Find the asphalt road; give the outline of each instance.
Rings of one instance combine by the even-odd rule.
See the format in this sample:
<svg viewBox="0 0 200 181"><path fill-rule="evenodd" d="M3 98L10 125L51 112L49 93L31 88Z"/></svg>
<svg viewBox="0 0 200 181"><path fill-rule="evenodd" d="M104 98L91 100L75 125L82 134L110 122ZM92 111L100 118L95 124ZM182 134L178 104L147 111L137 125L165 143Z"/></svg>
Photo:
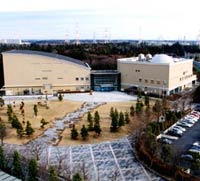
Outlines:
<svg viewBox="0 0 200 181"><path fill-rule="evenodd" d="M177 140L173 142L172 147L174 150L175 151L179 153L183 153L189 150L192 145L195 141L200 141L200 118L199 121L194 124L191 128L187 129L187 130L183 135L182 137Z"/></svg>

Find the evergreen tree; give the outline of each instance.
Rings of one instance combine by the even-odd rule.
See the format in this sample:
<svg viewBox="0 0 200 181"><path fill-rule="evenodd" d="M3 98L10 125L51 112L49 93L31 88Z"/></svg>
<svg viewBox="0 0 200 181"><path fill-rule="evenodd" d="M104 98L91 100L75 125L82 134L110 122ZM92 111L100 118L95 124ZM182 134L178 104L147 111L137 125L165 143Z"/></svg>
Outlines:
<svg viewBox="0 0 200 181"><path fill-rule="evenodd" d="M63 99L63 97L61 93L58 95L59 102L60 101L64 100Z"/></svg>
<svg viewBox="0 0 200 181"><path fill-rule="evenodd" d="M34 112L34 114L37 118L38 110L37 105L35 104L33 108Z"/></svg>
<svg viewBox="0 0 200 181"><path fill-rule="evenodd" d="M170 161L172 157L172 153L171 148L169 145L163 145L161 151L161 157L164 162L169 162Z"/></svg>
<svg viewBox="0 0 200 181"><path fill-rule="evenodd" d="M119 115L119 121L118 126L120 127L125 125L124 119L124 115L121 111Z"/></svg>
<svg viewBox="0 0 200 181"><path fill-rule="evenodd" d="M42 130L46 124L48 124L48 122L46 122L44 118L42 118L40 122L41 124L40 128L41 126Z"/></svg>
<svg viewBox="0 0 200 181"><path fill-rule="evenodd" d="M89 111L87 114L87 121L90 123L91 120L93 119L91 113Z"/></svg>
<svg viewBox="0 0 200 181"><path fill-rule="evenodd" d="M147 95L145 95L145 106L149 106L149 96Z"/></svg>
<svg viewBox="0 0 200 181"><path fill-rule="evenodd" d="M50 166L49 173L49 181L58 181L58 179L56 171L54 167L52 166Z"/></svg>
<svg viewBox="0 0 200 181"><path fill-rule="evenodd" d="M87 119L89 124L88 125L88 131L93 131L94 129L93 120L92 116L90 112L88 112Z"/></svg>
<svg viewBox="0 0 200 181"><path fill-rule="evenodd" d="M130 121L129 115L127 111L125 113L125 122L127 125Z"/></svg>
<svg viewBox="0 0 200 181"><path fill-rule="evenodd" d="M82 179L79 173L77 173L73 175L72 181L82 181Z"/></svg>
<svg viewBox="0 0 200 181"><path fill-rule="evenodd" d="M5 166L5 158L4 151L2 146L0 146L0 170L4 170Z"/></svg>
<svg viewBox="0 0 200 181"><path fill-rule="evenodd" d="M94 119L95 123L99 124L100 118L98 111L96 111L94 117Z"/></svg>
<svg viewBox="0 0 200 181"><path fill-rule="evenodd" d="M117 132L118 130L118 121L116 116L115 114L112 118L110 130L112 132Z"/></svg>
<svg viewBox="0 0 200 181"><path fill-rule="evenodd" d="M95 122L94 129L95 133L99 136L100 135L102 130L101 131L100 124L96 123Z"/></svg>
<svg viewBox="0 0 200 181"><path fill-rule="evenodd" d="M28 181L37 181L38 180L37 176L38 178L38 165L36 160L35 159L31 159L29 162L28 173Z"/></svg>
<svg viewBox="0 0 200 181"><path fill-rule="evenodd" d="M77 140L78 134L78 133L76 129L74 124L73 127L71 130L71 139L76 140Z"/></svg>
<svg viewBox="0 0 200 181"><path fill-rule="evenodd" d="M118 109L117 111L116 107L114 113L117 120L118 120L119 116Z"/></svg>
<svg viewBox="0 0 200 181"><path fill-rule="evenodd" d="M18 177L16 178L22 179L23 177L22 166L21 162L21 158L20 154L16 151L14 151L13 160L12 168L12 172L13 176Z"/></svg>
<svg viewBox="0 0 200 181"><path fill-rule="evenodd" d="M7 132L6 131L6 127L4 123L1 119L0 117L0 133L1 145L3 145L3 141L5 136L6 136Z"/></svg>
<svg viewBox="0 0 200 181"><path fill-rule="evenodd" d="M110 118L112 118L114 114L114 109L115 108L111 107L110 112Z"/></svg>
<svg viewBox="0 0 200 181"><path fill-rule="evenodd" d="M7 105L7 109L8 121L11 122L12 121L13 113L12 105Z"/></svg>
<svg viewBox="0 0 200 181"><path fill-rule="evenodd" d="M34 133L34 129L31 127L31 123L28 121L27 120L27 124L25 129L26 135L30 136L31 135Z"/></svg>
<svg viewBox="0 0 200 181"><path fill-rule="evenodd" d="M134 116L135 111L134 108L133 104L130 108L130 115L133 116Z"/></svg>
<svg viewBox="0 0 200 181"><path fill-rule="evenodd" d="M24 136L24 129L22 128L20 128L16 130L17 134L20 138Z"/></svg>
<svg viewBox="0 0 200 181"><path fill-rule="evenodd" d="M20 123L16 115L15 114L12 118L12 122L11 123L13 128L19 129L23 129L21 122Z"/></svg>
<svg viewBox="0 0 200 181"><path fill-rule="evenodd" d="M81 135L83 140L86 140L88 136L88 131L86 127L85 126L84 124L81 129Z"/></svg>

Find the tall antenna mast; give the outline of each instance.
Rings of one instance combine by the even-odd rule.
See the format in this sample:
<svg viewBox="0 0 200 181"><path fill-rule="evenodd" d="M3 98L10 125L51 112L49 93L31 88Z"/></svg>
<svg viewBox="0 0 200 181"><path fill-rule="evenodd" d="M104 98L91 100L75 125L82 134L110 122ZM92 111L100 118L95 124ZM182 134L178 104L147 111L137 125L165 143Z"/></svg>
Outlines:
<svg viewBox="0 0 200 181"><path fill-rule="evenodd" d="M94 31L93 34L93 44L96 44L97 43L96 39L96 35Z"/></svg>
<svg viewBox="0 0 200 181"><path fill-rule="evenodd" d="M75 29L75 44L78 45L80 44L80 36L78 23L77 22Z"/></svg>
<svg viewBox="0 0 200 181"><path fill-rule="evenodd" d="M105 37L104 43L107 44L108 42L108 29L106 27L105 32L105 36L104 39Z"/></svg>

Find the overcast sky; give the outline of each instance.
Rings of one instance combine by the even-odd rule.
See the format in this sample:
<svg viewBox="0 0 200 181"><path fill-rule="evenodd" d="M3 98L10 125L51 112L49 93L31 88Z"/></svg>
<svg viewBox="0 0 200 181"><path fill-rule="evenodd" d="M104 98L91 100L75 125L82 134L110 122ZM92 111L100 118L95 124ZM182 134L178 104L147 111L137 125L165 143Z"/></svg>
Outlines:
<svg viewBox="0 0 200 181"><path fill-rule="evenodd" d="M5 38L36 39L73 39L78 36L82 39L91 39L95 36L96 39L104 39L106 35L109 39L159 39L163 40L167 39L180 40L186 39L187 40L196 40L199 33L200 35L200 0L0 0L0 39Z"/></svg>

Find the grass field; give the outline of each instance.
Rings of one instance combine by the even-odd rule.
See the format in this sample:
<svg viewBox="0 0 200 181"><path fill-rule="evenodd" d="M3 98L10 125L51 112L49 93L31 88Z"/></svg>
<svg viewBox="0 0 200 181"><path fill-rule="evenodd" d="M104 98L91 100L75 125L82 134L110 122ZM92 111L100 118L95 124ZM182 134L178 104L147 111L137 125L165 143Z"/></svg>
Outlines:
<svg viewBox="0 0 200 181"><path fill-rule="evenodd" d="M131 105L135 105L135 102L131 101L130 102L110 103L108 103L99 107L91 112L94 117L94 111L98 110L100 117L100 123L102 131L101 135L97 138L94 132L89 132L89 136L87 140L88 141L83 141L80 134L79 135L79 139L77 140L71 140L71 129L69 128L65 129L65 130L62 135L62 139L60 143L59 142L59 146L64 145L74 145L83 144L96 143L111 140L117 139L126 135L130 133L130 127L136 129L141 126L141 122L135 117L130 117L131 121L131 123L125 125L124 127L120 128L119 132L115 133L111 133L110 130L111 121L110 116L109 117L111 107L116 108L120 111L124 112L127 111L129 112L130 108ZM81 128L83 124L88 125L87 118L87 114L85 114L83 118L80 120L78 124L76 124L76 128L78 131L80 133Z"/></svg>
<svg viewBox="0 0 200 181"><path fill-rule="evenodd" d="M29 121L34 129L35 131L33 135L34 136L20 138L17 136L16 129L12 128L10 123L8 121L7 111L7 107L5 105L0 111L0 116L2 120L6 123L7 129L7 135L4 140L4 142L9 143L24 144L28 142L30 140L42 134L44 130L40 128L40 121L43 117L47 122L49 122L49 124L47 124L45 128L48 128L56 118L61 118L65 116L66 114L74 111L79 108L82 104L82 102L65 101L65 100L61 102L56 100L54 101L49 101L49 109L46 109L46 107L38 105L38 116L36 117L35 118L33 108L34 104L37 104L37 100L35 100L31 101L25 102L25 108L24 106L25 114L25 121ZM19 106L19 102L13 109L20 122L22 122L23 118L19 109L20 105Z"/></svg>

